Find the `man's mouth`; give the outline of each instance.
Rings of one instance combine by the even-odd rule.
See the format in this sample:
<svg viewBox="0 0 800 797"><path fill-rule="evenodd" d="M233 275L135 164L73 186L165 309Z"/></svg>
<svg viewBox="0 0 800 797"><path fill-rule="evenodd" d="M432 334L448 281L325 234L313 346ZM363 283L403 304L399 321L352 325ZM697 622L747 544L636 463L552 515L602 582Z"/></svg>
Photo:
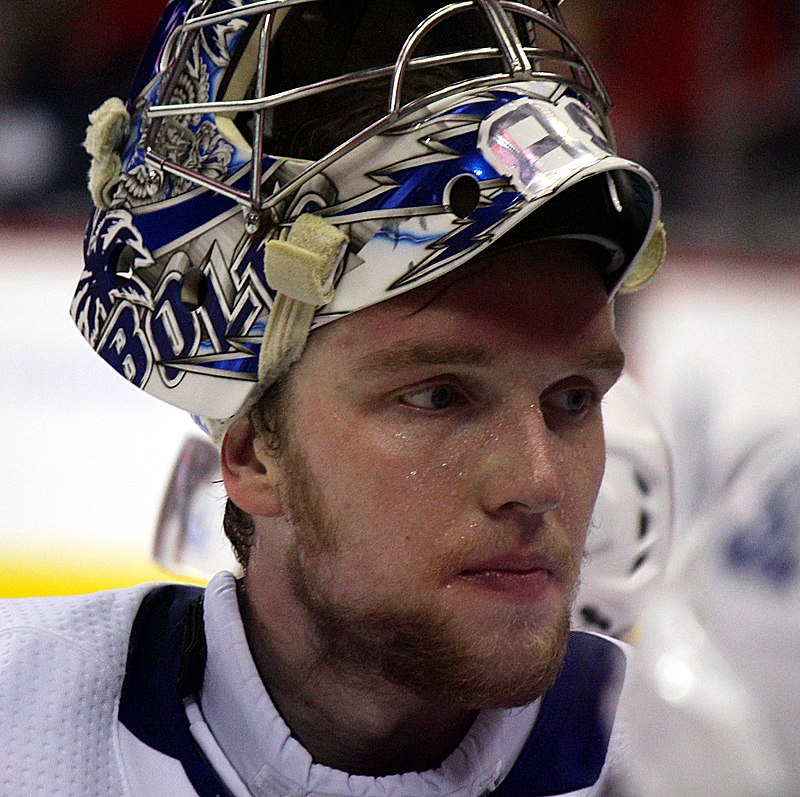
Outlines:
<svg viewBox="0 0 800 797"><path fill-rule="evenodd" d="M522 553L495 557L469 565L458 573L457 578L481 589L496 593L500 596L518 602L542 601L548 589L556 583L556 568L550 557Z"/></svg>

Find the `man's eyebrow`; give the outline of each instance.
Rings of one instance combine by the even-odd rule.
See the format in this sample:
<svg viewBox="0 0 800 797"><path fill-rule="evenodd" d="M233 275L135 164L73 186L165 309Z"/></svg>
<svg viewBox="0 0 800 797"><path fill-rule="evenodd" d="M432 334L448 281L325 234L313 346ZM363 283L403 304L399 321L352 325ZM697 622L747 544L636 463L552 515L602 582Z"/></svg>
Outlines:
<svg viewBox="0 0 800 797"><path fill-rule="evenodd" d="M484 366L490 364L492 359L486 351L476 347L446 346L412 344L405 346L393 347L372 353L356 361L353 370L355 374L376 373L385 372L389 373L419 366L431 365L436 366Z"/></svg>
<svg viewBox="0 0 800 797"><path fill-rule="evenodd" d="M473 366L477 367L489 365L493 359L486 351L478 347L462 346L412 345L393 347L371 353L356 361L353 368L354 374L379 373L384 372L389 373L420 366ZM590 351L579 356L574 365L580 370L601 371L619 374L623 371L625 363L625 354L619 346L610 346L605 348Z"/></svg>
<svg viewBox="0 0 800 797"><path fill-rule="evenodd" d="M595 371L606 371L617 375L621 374L624 369L626 358L623 350L618 346L609 346L609 347L592 351L582 355L578 359L577 364L580 369Z"/></svg>

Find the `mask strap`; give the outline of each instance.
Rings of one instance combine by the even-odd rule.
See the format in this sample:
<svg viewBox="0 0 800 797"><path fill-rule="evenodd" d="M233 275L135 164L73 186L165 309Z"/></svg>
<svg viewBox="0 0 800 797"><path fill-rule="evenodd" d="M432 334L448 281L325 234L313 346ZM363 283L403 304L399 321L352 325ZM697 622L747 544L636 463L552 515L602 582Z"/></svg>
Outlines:
<svg viewBox="0 0 800 797"><path fill-rule="evenodd" d="M301 354L310 331L313 318L317 310L331 301L334 291L334 275L345 253L349 238L343 231L316 215L304 214L295 221L286 240L272 239L265 244L265 266L267 283L277 292L264 335L259 364L259 384L262 390L277 379Z"/></svg>
<svg viewBox="0 0 800 797"><path fill-rule="evenodd" d="M651 238L622 281L620 288L620 293L630 293L638 290L646 285L656 274L665 260L666 254L666 233L663 221L658 220Z"/></svg>
<svg viewBox="0 0 800 797"><path fill-rule="evenodd" d="M131 119L124 103L119 98L113 97L106 101L88 117L90 123L83 146L92 159L88 177L88 185L95 207L105 211L111 207L114 192L119 182L122 171L121 154L129 135Z"/></svg>

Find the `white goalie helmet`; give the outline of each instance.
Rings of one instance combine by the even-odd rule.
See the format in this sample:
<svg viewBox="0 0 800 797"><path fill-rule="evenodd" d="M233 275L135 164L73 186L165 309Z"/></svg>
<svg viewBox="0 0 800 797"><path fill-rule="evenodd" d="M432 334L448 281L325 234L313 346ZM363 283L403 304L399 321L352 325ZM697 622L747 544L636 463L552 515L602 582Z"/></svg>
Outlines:
<svg viewBox="0 0 800 797"><path fill-rule="evenodd" d="M215 436L301 353L310 329L423 284L468 261L502 238L503 244L547 238L578 238L594 242L604 256L601 270L608 294L642 284L659 266L664 252L658 187L648 171L617 154L608 117L611 102L590 60L565 27L556 1L463 0L169 0L127 102L109 101L93 115L85 146L93 156L89 183L96 206L85 239L85 267L72 304L73 319L94 350L135 386L205 419Z"/></svg>
<svg viewBox="0 0 800 797"><path fill-rule="evenodd" d="M606 466L587 540L579 592L573 610L572 623L574 628L601 632L623 639L635 624L647 600L662 581L670 550L673 506L671 458L666 441L642 390L630 376L624 375L606 396L602 406L606 444Z"/></svg>
<svg viewBox="0 0 800 797"><path fill-rule="evenodd" d="M643 797L796 797L800 780L800 526L800 425L778 430L750 449L723 489L711 499L700 521L681 538L664 587L651 601L642 616L639 652L624 709L631 729L632 765L630 794Z"/></svg>

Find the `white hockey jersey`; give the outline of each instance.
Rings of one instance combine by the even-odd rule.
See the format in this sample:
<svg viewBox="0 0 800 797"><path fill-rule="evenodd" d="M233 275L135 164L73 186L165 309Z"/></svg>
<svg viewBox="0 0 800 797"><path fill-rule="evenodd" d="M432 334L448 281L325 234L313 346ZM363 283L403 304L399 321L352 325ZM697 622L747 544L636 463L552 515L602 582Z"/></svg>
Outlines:
<svg viewBox="0 0 800 797"><path fill-rule="evenodd" d="M628 647L593 634L572 633L562 673L544 698L527 708L482 714L460 747L435 771L374 778L352 776L315 764L280 719L260 681L254 683L255 666L248 654L221 706L237 702L236 684L244 691L225 729L204 717L204 708L212 709L212 693L204 706L203 691L228 665L205 642L216 634L218 644L247 647L233 597L224 623L220 623L220 596L234 588L232 576L224 574L212 581L207 608L200 589L175 585L149 585L85 596L0 601L0 795L11 797L160 797L306 797L313 794L322 797L477 797L490 792L498 797L596 797L624 758L624 734L607 726L608 706L615 706L624 677ZM261 751L258 736L265 706L274 730ZM261 714L247 717L252 690L261 690ZM234 735L241 719L240 746ZM206 618L217 626L205 629Z"/></svg>

